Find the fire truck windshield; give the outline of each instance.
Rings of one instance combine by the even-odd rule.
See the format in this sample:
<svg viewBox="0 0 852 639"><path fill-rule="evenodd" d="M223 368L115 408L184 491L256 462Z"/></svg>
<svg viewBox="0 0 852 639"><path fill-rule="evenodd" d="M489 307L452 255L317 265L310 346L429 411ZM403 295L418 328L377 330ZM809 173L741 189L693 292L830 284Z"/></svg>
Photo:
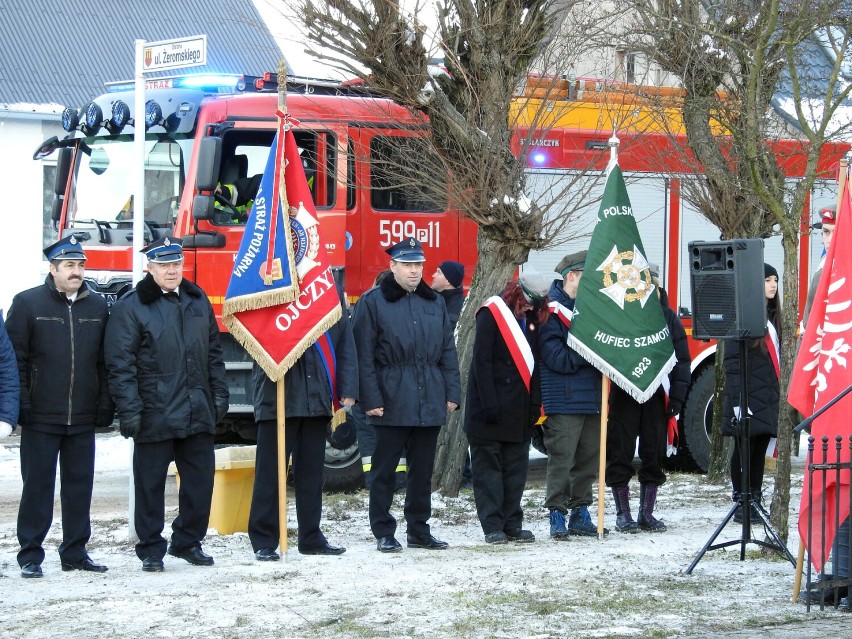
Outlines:
<svg viewBox="0 0 852 639"><path fill-rule="evenodd" d="M133 198L138 167L132 138L122 136L117 138L89 138L82 144L68 197L67 219L66 226L78 230L94 227L99 231L96 241L109 244L128 244L127 229L131 227L135 212ZM148 227L169 232L173 229L184 179L185 164L184 157L190 150L191 140L161 139L147 139L145 146L145 220Z"/></svg>

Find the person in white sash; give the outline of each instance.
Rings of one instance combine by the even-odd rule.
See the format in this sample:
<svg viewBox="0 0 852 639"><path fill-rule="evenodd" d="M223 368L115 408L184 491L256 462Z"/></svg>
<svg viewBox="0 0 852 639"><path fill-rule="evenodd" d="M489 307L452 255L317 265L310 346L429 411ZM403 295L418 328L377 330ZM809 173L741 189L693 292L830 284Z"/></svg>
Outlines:
<svg viewBox="0 0 852 639"><path fill-rule="evenodd" d="M476 334L467 390L464 428L470 447L473 488L477 512L487 543L532 542L535 538L531 531L522 529L523 513L521 501L526 481L532 426L541 414L541 398L539 376L535 367L538 327L546 321L548 313L545 297L549 283L539 274L526 272L520 281L514 280L508 283L500 295L489 297L476 314Z"/></svg>
<svg viewBox="0 0 852 639"><path fill-rule="evenodd" d="M756 501L761 501L766 454L771 439L776 437L779 414L780 384L781 305L778 290L778 274L776 269L768 264L764 264L768 332L764 338L749 340L747 345L748 371L748 407L750 419L749 441L750 451L750 490ZM737 435L732 420L739 413L740 381L740 363L739 344L734 340L727 340L724 345L724 362L726 377L724 399L723 434L729 436ZM735 437L730 466L733 491L732 498L736 502L744 488L742 484L739 440ZM734 516L736 522L742 521L742 514L739 509Z"/></svg>

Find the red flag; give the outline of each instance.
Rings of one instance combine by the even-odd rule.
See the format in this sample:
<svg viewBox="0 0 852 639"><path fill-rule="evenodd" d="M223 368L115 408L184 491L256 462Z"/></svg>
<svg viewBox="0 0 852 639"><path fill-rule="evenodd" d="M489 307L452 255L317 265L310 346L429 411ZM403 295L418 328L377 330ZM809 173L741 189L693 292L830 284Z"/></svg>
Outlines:
<svg viewBox="0 0 852 639"><path fill-rule="evenodd" d="M259 270L250 262L263 260L268 254L283 263L285 255L274 248L275 242L263 238L272 225L258 221L255 245L269 250L264 252L253 247L249 230L254 229L251 216L223 307L223 322L274 382L279 380L303 353L343 315L336 286L321 237L319 224L291 126L284 126L284 171L286 190L281 199L289 208L282 216L289 225L293 266L298 282L298 293L293 301L274 299L269 291L281 278L286 282L285 268L270 270L262 266ZM280 161L275 163L277 183ZM254 276L247 283L246 274ZM280 143L281 131L275 141ZM270 222L278 216L269 215Z"/></svg>
<svg viewBox="0 0 852 639"><path fill-rule="evenodd" d="M837 396L852 383L852 297L852 255L846 235L851 233L850 218L852 211L847 179L843 181L836 225L833 238L827 254L791 379L788 397L789 403L806 416L810 416ZM839 522L849 516L850 470L842 470L838 486L833 471L826 474L824 495L822 477L811 486L806 472L800 507L799 533L807 548L811 562L818 571L823 569L835 536L835 500L839 491ZM852 394L849 394L811 423L811 435L816 439L816 449L820 451L823 436L830 438L829 450L835 451L835 436L850 434L848 417L852 410ZM840 461L849 462L849 448L844 445ZM809 520L813 538L808 538Z"/></svg>

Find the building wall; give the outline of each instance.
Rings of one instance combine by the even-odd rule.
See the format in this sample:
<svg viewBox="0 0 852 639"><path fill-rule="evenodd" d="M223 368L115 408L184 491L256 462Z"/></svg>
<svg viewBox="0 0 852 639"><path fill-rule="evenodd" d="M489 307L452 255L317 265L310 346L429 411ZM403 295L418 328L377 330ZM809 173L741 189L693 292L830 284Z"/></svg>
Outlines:
<svg viewBox="0 0 852 639"><path fill-rule="evenodd" d="M0 111L0 170L2 182L0 189L0 248L4 273L0 280L0 308L7 310L15 293L38 284L47 272L47 263L42 258L45 206L50 207L51 201L45 202L44 167L55 165L55 156L39 162L32 160L33 153L44 140L53 135L59 135L63 133L55 116Z"/></svg>

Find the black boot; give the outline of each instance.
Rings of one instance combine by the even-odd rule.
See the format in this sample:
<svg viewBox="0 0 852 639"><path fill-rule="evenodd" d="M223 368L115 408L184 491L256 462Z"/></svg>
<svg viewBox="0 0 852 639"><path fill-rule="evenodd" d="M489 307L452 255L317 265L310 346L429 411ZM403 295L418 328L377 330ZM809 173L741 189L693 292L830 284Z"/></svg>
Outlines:
<svg viewBox="0 0 852 639"><path fill-rule="evenodd" d="M639 528L637 523L633 519L631 514L629 496L629 485L623 485L625 486L611 487L612 494L615 502L617 515L616 530L620 532L631 533L637 533Z"/></svg>
<svg viewBox="0 0 852 639"><path fill-rule="evenodd" d="M741 504L735 511L733 517L733 521L737 523L741 523L743 518ZM741 494L737 491L732 491L732 501L736 503L740 502Z"/></svg>
<svg viewBox="0 0 852 639"><path fill-rule="evenodd" d="M653 513L657 495L657 485L646 483L640 483L640 508L638 518L638 525L641 530L649 532L663 532L667 530L666 526L663 521L655 518L652 513Z"/></svg>

